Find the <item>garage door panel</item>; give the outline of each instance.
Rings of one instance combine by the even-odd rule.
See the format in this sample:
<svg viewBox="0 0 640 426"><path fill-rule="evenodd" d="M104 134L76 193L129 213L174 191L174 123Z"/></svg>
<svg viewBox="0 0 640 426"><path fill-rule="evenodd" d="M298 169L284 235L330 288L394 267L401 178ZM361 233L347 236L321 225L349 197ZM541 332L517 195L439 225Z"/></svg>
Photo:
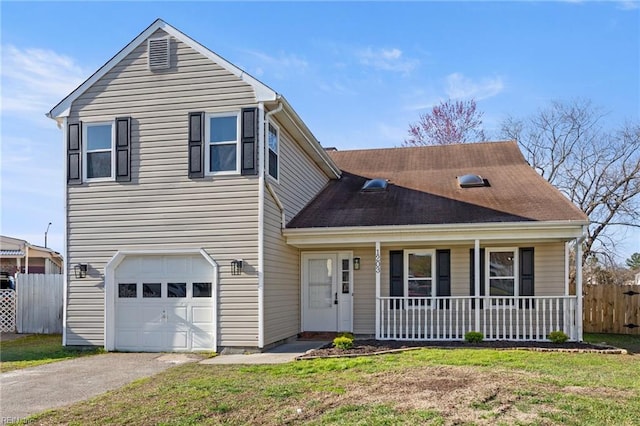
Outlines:
<svg viewBox="0 0 640 426"><path fill-rule="evenodd" d="M146 349L155 350L162 350L164 347L163 343L164 331L162 330L157 330L155 331L144 331L142 334L142 347Z"/></svg>
<svg viewBox="0 0 640 426"><path fill-rule="evenodd" d="M213 309L210 307L194 306L196 307L192 307L192 322L195 324L210 324L214 322L213 313Z"/></svg>
<svg viewBox="0 0 640 426"><path fill-rule="evenodd" d="M192 336L192 346L193 350L212 350L213 346L213 342L212 335L211 331L207 332L203 330L201 331L193 331Z"/></svg>
<svg viewBox="0 0 640 426"><path fill-rule="evenodd" d="M142 307L141 312L141 322L149 324L159 324L163 322L163 309L160 307L154 306L152 307Z"/></svg>
<svg viewBox="0 0 640 426"><path fill-rule="evenodd" d="M189 349L188 340L189 333L188 329L183 331L176 331L172 333L168 332L166 335L167 342L166 345L168 347L173 348L173 350L181 350L185 351Z"/></svg>
<svg viewBox="0 0 640 426"><path fill-rule="evenodd" d="M120 332L116 334L116 347L122 349L129 349L134 348L139 345L138 330L120 330Z"/></svg>
<svg viewBox="0 0 640 426"><path fill-rule="evenodd" d="M131 306L119 306L117 310L116 325L122 326L126 326L130 324L136 324L140 322L140 310L138 306L133 305Z"/></svg>

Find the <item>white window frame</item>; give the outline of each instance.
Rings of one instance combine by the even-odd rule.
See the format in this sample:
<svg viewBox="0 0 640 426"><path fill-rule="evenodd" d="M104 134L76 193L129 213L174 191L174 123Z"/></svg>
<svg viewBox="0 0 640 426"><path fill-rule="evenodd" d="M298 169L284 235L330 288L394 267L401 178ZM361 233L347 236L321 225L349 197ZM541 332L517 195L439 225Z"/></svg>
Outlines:
<svg viewBox="0 0 640 426"><path fill-rule="evenodd" d="M519 249L516 247L496 247L494 248L485 248L485 294L489 297L501 297L499 296L492 296L490 292L491 286L491 272L490 259L491 253L500 252L512 252L514 260L513 267L513 276L507 276L493 277L493 279L513 279L514 291L513 296L503 296L506 297L519 297ZM493 307L503 307L495 303L492 303ZM510 306L503 306L506 307Z"/></svg>
<svg viewBox="0 0 640 426"><path fill-rule="evenodd" d="M82 156L83 180L87 182L114 181L116 172L115 169L115 131L116 125L115 121L89 122L83 122L82 129ZM109 150L111 154L111 172L109 177L88 178L88 153L108 152ZM111 126L111 145L110 149L103 149L89 150L88 147L89 143L88 132L89 127L104 126L107 125Z"/></svg>
<svg viewBox="0 0 640 426"><path fill-rule="evenodd" d="M276 123L269 119L267 126L267 175L272 179L278 183L281 172L280 167L280 145L281 141L280 134L280 128ZM271 161L269 153L271 150L272 152L269 142L270 127L274 128L276 132L277 146L277 151L274 151L276 155L277 176L272 176L270 172L270 163Z"/></svg>
<svg viewBox="0 0 640 426"><path fill-rule="evenodd" d="M220 175L240 175L241 155L240 143L241 135L240 110L235 110L233 111L214 113L205 113L205 175L209 176ZM235 170L215 171L211 171L211 151L210 149L211 145L230 145L235 143L236 151L236 165ZM234 141L210 142L210 119L219 117L236 117L236 140Z"/></svg>
<svg viewBox="0 0 640 426"><path fill-rule="evenodd" d="M409 281L417 279L409 277L409 255L427 255L431 256L431 271L432 275L430 279L431 281L431 294L423 297L435 297L436 293L436 251L433 249L428 249L410 250L404 249L404 292L405 298L409 298ZM408 307L419 308L423 306L419 304L412 306ZM429 280L425 278L420 278L417 280Z"/></svg>

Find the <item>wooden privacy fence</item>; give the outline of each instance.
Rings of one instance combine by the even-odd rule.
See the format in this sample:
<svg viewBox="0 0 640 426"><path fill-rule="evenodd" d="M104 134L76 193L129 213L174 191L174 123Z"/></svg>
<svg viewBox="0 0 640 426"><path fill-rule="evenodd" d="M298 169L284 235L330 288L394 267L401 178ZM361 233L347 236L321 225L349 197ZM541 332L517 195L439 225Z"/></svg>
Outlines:
<svg viewBox="0 0 640 426"><path fill-rule="evenodd" d="M583 290L584 297L583 306L583 326L584 332L626 334L640 335L640 285L584 285Z"/></svg>
<svg viewBox="0 0 640 426"><path fill-rule="evenodd" d="M18 274L16 288L17 301L16 306L16 327L18 333L62 334L63 310L63 274Z"/></svg>

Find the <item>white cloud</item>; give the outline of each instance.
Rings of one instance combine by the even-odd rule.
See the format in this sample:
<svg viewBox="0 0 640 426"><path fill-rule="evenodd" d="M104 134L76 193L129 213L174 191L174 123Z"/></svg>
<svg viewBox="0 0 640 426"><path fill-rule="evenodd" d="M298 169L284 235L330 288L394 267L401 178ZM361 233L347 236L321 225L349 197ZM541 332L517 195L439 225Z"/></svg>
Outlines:
<svg viewBox="0 0 640 426"><path fill-rule="evenodd" d="M640 8L640 1L636 0L622 0L617 2L618 4L618 8L622 10L636 10Z"/></svg>
<svg viewBox="0 0 640 426"><path fill-rule="evenodd" d="M452 73L446 77L446 83L445 92L448 97L452 99L466 99L473 98L476 100L486 99L495 96L504 90L504 83L501 77L485 78L476 81L463 75L462 73Z"/></svg>
<svg viewBox="0 0 640 426"><path fill-rule="evenodd" d="M2 45L2 67L1 71L2 85L2 114L15 113L23 114L28 113L38 114L38 118L42 117L48 111L59 101L73 90L83 81L87 74L73 59L50 50L31 48L22 49L11 45Z"/></svg>
<svg viewBox="0 0 640 426"><path fill-rule="evenodd" d="M394 48L387 49L383 48L373 49L375 48L367 47L356 52L356 56L361 64L367 66L386 71L401 72L407 74L414 70L418 64L418 61L414 59L408 59L403 56L403 53L400 49Z"/></svg>
<svg viewBox="0 0 640 426"><path fill-rule="evenodd" d="M293 54L288 54L284 52L281 52L274 56L266 53L251 50L245 52L257 59L259 63L255 69L255 74L260 77L264 74L269 74L279 79L287 78L290 75L296 75L305 71L309 65L307 61Z"/></svg>

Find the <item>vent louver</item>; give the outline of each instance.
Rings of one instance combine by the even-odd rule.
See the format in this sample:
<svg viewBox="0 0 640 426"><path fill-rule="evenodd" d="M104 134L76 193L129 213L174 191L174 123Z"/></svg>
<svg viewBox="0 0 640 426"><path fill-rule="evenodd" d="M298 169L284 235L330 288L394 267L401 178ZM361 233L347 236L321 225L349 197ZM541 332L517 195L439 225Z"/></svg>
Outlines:
<svg viewBox="0 0 640 426"><path fill-rule="evenodd" d="M148 64L150 70L155 70L166 69L170 67L169 42L169 37L162 37L164 38L150 39L148 41Z"/></svg>

